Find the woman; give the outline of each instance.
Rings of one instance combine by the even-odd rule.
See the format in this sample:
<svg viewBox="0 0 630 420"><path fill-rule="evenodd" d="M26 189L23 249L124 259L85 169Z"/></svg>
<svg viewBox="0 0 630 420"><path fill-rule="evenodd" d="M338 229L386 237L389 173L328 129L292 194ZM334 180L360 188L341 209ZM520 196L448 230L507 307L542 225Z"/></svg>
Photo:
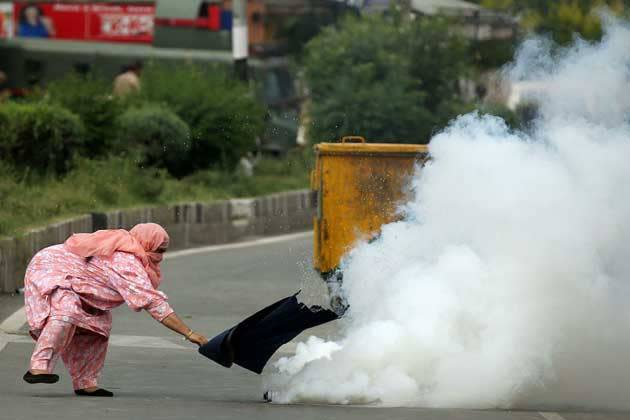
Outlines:
<svg viewBox="0 0 630 420"><path fill-rule="evenodd" d="M28 4L20 10L20 15L17 33L17 36L43 38L54 37L55 33L54 27L51 20L45 16L41 8L35 4Z"/></svg>
<svg viewBox="0 0 630 420"><path fill-rule="evenodd" d="M98 388L97 382L104 364L111 327L111 309L125 303L135 311L146 310L153 318L197 345L205 344L208 339L192 331L174 312L167 302L166 294L156 291L162 279L159 266L170 239L165 230L156 223L137 224L132 230L104 230L89 234L74 234L63 244L47 248L35 254L27 269L25 279L25 307L31 335L37 342L30 361L30 368L23 377L27 383L56 383L60 377L52 374L56 361L61 357L72 378L75 394L82 396L114 396L110 391Z"/></svg>

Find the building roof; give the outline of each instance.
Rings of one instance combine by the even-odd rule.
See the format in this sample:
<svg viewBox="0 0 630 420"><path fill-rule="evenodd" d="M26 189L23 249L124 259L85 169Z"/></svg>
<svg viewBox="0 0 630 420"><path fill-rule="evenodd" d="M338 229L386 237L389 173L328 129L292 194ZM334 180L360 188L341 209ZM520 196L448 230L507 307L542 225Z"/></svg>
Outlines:
<svg viewBox="0 0 630 420"><path fill-rule="evenodd" d="M410 8L413 12L425 15L435 15L439 14L446 15L455 15L457 16L471 14L476 11L480 11L483 9L479 5L463 0L408 0ZM360 8L369 12L378 12L387 10L391 5L393 1L394 5L402 2L399 0L344 0L350 5Z"/></svg>
<svg viewBox="0 0 630 420"><path fill-rule="evenodd" d="M467 19L474 19L475 22L492 24L501 23L505 25L511 26L515 24L515 19L506 13L484 8L476 4L469 1L459 0L336 0L339 1L344 1L347 5L358 8L367 13L378 13L386 11L391 7L392 3L399 6L403 1L408 2L408 6L413 13L421 15L432 16L439 15Z"/></svg>
<svg viewBox="0 0 630 420"><path fill-rule="evenodd" d="M461 0L410 0L411 9L416 12L427 15L446 14L462 15L471 12L479 11L482 9L479 5L469 2Z"/></svg>

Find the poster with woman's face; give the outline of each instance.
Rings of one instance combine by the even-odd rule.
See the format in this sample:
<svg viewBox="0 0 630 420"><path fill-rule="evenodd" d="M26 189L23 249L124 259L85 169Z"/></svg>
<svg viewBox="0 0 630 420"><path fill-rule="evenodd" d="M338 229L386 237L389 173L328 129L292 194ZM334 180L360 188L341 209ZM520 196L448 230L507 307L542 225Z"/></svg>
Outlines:
<svg viewBox="0 0 630 420"><path fill-rule="evenodd" d="M22 5L16 4L16 15L18 19L16 30L16 35L22 37L46 38L55 36L55 31L53 22L45 13L43 7L37 4L28 4Z"/></svg>
<svg viewBox="0 0 630 420"><path fill-rule="evenodd" d="M56 2L44 3L14 2L14 17L15 35L19 37L42 38L115 42L127 42L148 43L152 42L155 10L155 6L150 4L85 3L62 3Z"/></svg>

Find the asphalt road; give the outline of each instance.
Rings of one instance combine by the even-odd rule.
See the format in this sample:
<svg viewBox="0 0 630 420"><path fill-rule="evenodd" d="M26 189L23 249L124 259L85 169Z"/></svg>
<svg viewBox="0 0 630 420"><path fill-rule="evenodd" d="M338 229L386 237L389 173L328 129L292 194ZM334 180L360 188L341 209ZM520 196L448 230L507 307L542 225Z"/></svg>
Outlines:
<svg viewBox="0 0 630 420"><path fill-rule="evenodd" d="M484 420L597 420L630 419L630 413L595 413L516 411L483 411L452 409L393 408L297 405L286 406L264 403L261 398L263 390L261 377L237 367L226 369L213 364L197 354L193 346L183 342L144 313L136 313L121 307L114 315L113 334L101 385L117 393L113 399L80 398L73 395L68 375L60 362L57 369L63 379L56 385L28 385L21 380L34 344L23 334L3 334L0 338L0 419L83 419L248 419L313 419L322 420L346 419ZM212 336L275 300L293 293L301 288L307 300L316 304L321 299L322 285L310 268L311 238L305 235L278 242L198 253L186 253L167 260L164 264L165 281L163 287L176 311L195 329ZM334 324L316 331L321 335L334 334ZM290 345L282 351L291 352Z"/></svg>

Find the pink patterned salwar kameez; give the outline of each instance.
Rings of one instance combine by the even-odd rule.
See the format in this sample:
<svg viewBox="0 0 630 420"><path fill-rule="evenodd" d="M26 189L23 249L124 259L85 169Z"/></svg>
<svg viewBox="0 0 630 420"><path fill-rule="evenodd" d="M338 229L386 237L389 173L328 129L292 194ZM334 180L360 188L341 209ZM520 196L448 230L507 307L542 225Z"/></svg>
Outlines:
<svg viewBox="0 0 630 420"><path fill-rule="evenodd" d="M111 310L125 302L134 311L147 310L153 318L160 322L173 312L165 294L155 289L140 259L131 253L117 251L107 257L99 256L84 258L69 251L65 245L57 245L44 249L35 255L28 266L25 278L25 307L31 335L37 342L29 368L52 373L57 359L61 357L72 378L74 390L95 387L104 364L112 322Z"/></svg>

